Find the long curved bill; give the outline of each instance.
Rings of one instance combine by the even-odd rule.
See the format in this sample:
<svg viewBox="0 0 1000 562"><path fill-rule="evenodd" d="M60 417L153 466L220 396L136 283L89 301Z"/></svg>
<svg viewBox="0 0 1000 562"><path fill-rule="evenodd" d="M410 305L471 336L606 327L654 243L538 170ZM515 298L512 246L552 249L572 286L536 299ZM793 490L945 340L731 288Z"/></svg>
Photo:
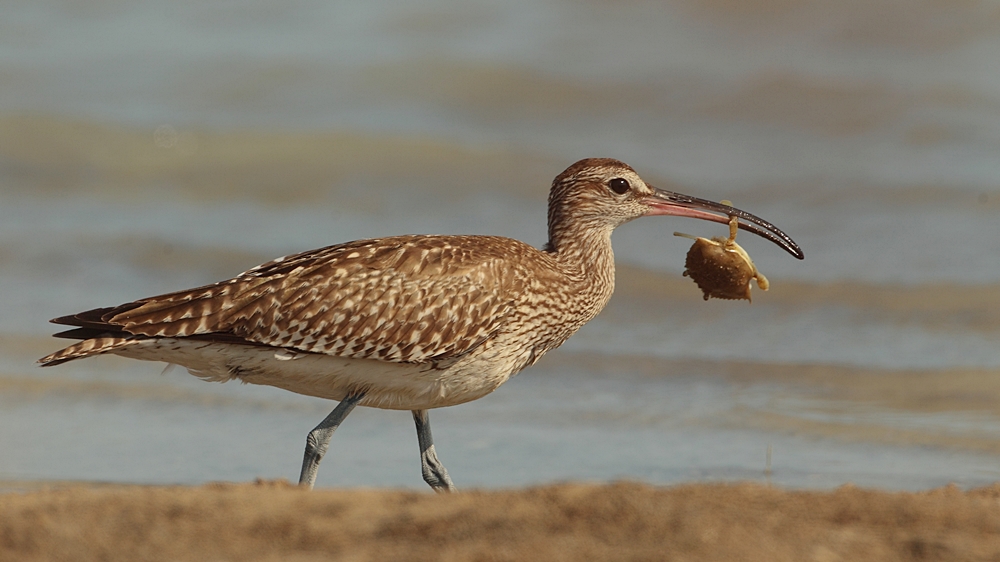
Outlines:
<svg viewBox="0 0 1000 562"><path fill-rule="evenodd" d="M793 239L774 225L754 215L734 207L711 201L650 187L655 192L642 200L650 209L645 215L670 215L695 218L728 224L731 216L737 216L739 228L770 240L798 259L804 259L804 253Z"/></svg>

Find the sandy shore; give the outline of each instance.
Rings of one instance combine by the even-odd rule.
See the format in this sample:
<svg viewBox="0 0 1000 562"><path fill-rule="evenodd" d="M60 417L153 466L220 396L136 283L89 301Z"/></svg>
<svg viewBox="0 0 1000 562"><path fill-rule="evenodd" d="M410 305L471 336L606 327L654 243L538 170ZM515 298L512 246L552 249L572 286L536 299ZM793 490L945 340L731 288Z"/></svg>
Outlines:
<svg viewBox="0 0 1000 562"><path fill-rule="evenodd" d="M637 483L593 484L574 483L504 491L469 491L447 497L425 492L382 490L318 490L309 494L283 481L179 487L69 485L0 495L0 560L55 560L445 560L817 560L995 560L1000 554L1000 484L966 492L953 486L917 493L891 493L846 486L831 492L792 491L756 484L702 484L660 488Z"/></svg>

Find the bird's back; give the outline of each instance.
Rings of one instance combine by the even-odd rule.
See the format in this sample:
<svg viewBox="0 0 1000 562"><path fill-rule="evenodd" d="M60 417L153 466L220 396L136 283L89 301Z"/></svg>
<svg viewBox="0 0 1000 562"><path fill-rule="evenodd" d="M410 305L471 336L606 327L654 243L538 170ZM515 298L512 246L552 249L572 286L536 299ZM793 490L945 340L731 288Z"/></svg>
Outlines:
<svg viewBox="0 0 1000 562"><path fill-rule="evenodd" d="M138 300L115 307L96 309L52 320L56 323L79 327L59 335L87 340L98 336L195 338L287 348L305 352L406 363L418 363L445 360L463 355L497 332L521 295L517 272L540 251L512 239L486 236L407 236L363 240L278 258L225 281L193 289ZM40 360L45 365L103 352L99 347L78 355L68 348Z"/></svg>

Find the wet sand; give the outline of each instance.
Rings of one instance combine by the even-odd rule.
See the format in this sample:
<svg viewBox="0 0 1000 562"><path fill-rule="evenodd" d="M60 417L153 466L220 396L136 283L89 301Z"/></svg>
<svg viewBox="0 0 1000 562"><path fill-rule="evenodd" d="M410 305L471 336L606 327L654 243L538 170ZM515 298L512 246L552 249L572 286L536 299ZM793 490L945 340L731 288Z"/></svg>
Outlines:
<svg viewBox="0 0 1000 562"><path fill-rule="evenodd" d="M845 486L831 492L792 491L756 484L702 484L661 488L628 482L603 485L572 483L503 491L470 491L450 496L395 490L319 490L307 493L281 481L246 484L210 484L198 487L70 486L0 495L0 559L32 561L55 560L379 560L661 560L665 559L798 561L859 560L993 560L1000 555L1000 484L964 492L953 486L917 493L890 493Z"/></svg>

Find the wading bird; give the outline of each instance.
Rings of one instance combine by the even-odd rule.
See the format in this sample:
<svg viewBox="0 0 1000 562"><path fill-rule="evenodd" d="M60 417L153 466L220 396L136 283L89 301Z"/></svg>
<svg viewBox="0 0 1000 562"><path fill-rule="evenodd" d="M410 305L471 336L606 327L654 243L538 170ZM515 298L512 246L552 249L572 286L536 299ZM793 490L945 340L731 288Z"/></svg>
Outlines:
<svg viewBox="0 0 1000 562"><path fill-rule="evenodd" d="M613 159L584 159L572 165L554 179L548 201L548 242L541 250L505 237L420 235L361 240L278 258L219 283L57 318L51 322L76 327L55 336L83 340L39 360L45 367L104 353L181 365L207 382L233 380L282 388L294 392L340 402L308 435L299 483L311 488L333 433L355 406L411 410L416 426L424 480L436 491L453 491L455 487L434 449L427 410L460 404L485 396L563 342L606 307L614 289L615 267L610 235L615 228L641 216L672 215L726 223L735 215L741 229L763 236L801 260L803 252L790 237L768 222L730 206L648 186L630 166Z"/></svg>

